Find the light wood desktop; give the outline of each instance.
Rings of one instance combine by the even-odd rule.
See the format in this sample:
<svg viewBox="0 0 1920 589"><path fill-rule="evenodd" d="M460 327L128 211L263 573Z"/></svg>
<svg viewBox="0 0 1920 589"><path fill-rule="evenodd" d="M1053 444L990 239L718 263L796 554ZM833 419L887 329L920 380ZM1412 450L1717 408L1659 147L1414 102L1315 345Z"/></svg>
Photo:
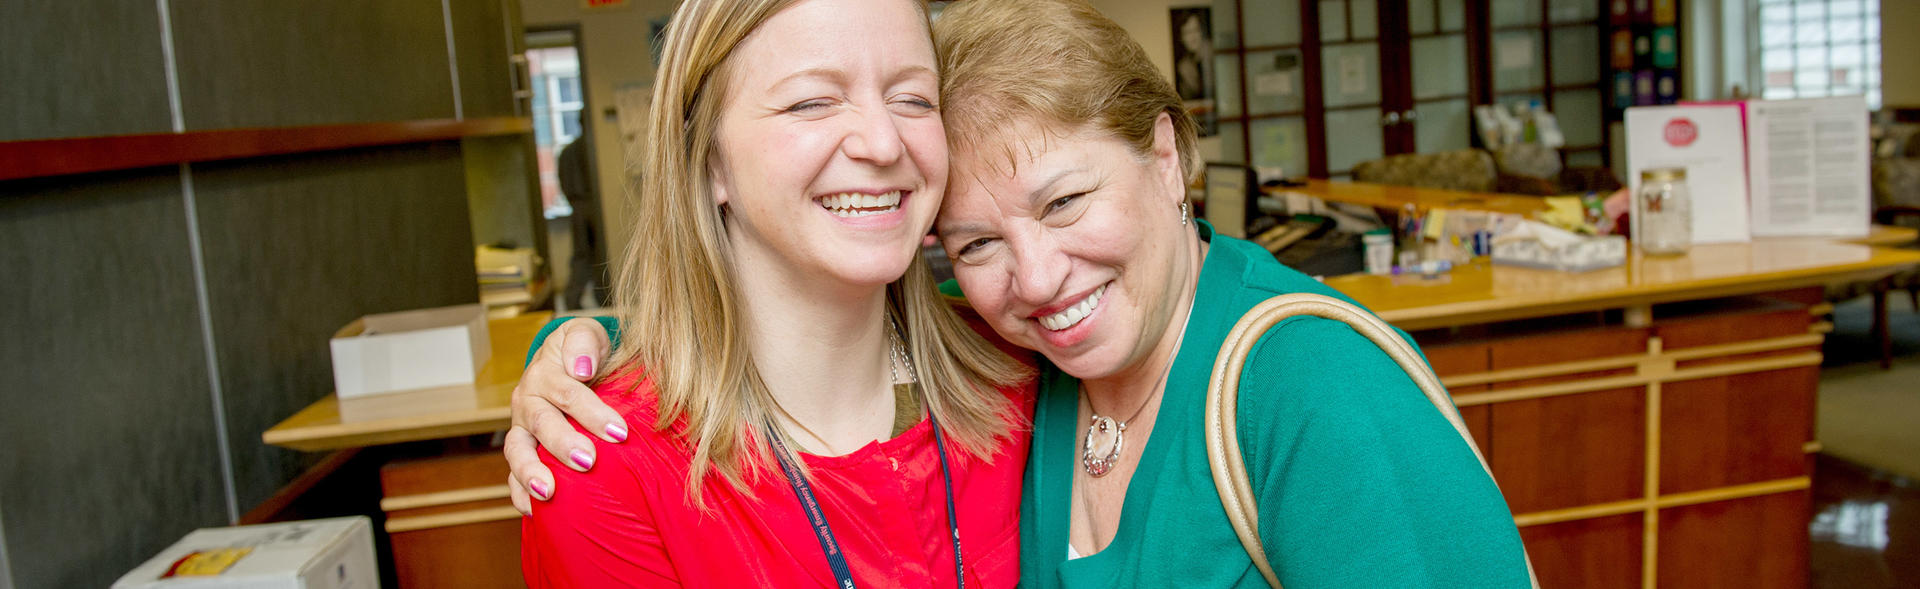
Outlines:
<svg viewBox="0 0 1920 589"><path fill-rule="evenodd" d="M1920 242L1920 229L1900 226L1879 225L1875 224L1870 227L1870 232L1867 237L1845 240L1854 243L1859 243L1878 246L1900 246Z"/></svg>
<svg viewBox="0 0 1920 589"><path fill-rule="evenodd" d="M358 419L344 419L341 400L332 394L299 411L262 434L262 440L269 444L304 451L319 451L446 438L505 430L509 425L509 404L511 391L523 373L524 360L534 335L553 316L549 311L490 321L489 333L493 349L491 358L477 377L474 385L454 391L430 391L423 394L405 393L384 398L352 399L345 414L358 418L363 412L372 416Z"/></svg>
<svg viewBox="0 0 1920 589"><path fill-rule="evenodd" d="M1633 308L1669 302L1744 295L1848 281L1877 279L1906 267L1920 265L1920 251L1892 249L1818 239L1770 239L1746 243L1697 245L1685 256L1649 257L1634 252L1625 266L1579 273L1572 273L1478 263L1468 264L1430 279L1416 275L1402 276L1348 275L1326 279L1327 284L1349 295L1391 323L1409 331L1614 308Z"/></svg>
<svg viewBox="0 0 1920 589"><path fill-rule="evenodd" d="M1540 213L1548 208L1540 196L1462 191L1316 179L1308 179L1303 187L1261 187L1264 195L1279 198L1290 192L1330 201L1393 209L1411 204L1422 210L1440 208L1477 210L1526 215ZM1882 246L1894 246L1911 243L1920 238L1920 230L1898 226L1872 225L1869 236L1840 240L1848 242Z"/></svg>
<svg viewBox="0 0 1920 589"><path fill-rule="evenodd" d="M1528 215L1547 210L1547 206L1541 197L1535 196L1450 190L1316 179L1307 179L1304 186L1290 187L1261 187L1266 196L1283 197L1288 191L1325 200L1393 209L1411 204L1423 210L1438 208L1480 210L1512 214Z"/></svg>

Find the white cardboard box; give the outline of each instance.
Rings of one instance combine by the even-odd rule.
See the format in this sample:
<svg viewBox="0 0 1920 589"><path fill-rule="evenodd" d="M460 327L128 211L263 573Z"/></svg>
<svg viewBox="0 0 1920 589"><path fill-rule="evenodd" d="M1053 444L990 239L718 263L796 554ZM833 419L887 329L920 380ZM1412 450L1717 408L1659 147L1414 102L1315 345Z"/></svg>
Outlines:
<svg viewBox="0 0 1920 589"><path fill-rule="evenodd" d="M114 582L112 589L378 589L379 574L375 557L370 520L364 516L196 530ZM217 574L163 576L177 564L190 557L215 553L225 548L246 551ZM189 563L204 562L197 557Z"/></svg>
<svg viewBox="0 0 1920 589"><path fill-rule="evenodd" d="M485 306L477 304L369 315L358 319L337 332L331 342L336 392L341 400L375 394L471 384L490 357L491 350Z"/></svg>

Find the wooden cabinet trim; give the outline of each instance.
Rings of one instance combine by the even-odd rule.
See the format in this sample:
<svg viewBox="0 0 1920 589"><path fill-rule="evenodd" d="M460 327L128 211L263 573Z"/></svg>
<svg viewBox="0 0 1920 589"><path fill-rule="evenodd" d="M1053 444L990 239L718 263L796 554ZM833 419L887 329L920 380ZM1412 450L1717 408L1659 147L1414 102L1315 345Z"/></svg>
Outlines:
<svg viewBox="0 0 1920 589"><path fill-rule="evenodd" d="M0 181L98 172L200 162L355 148L529 133L532 129L531 119L520 117L496 117L492 118L419 120L312 126L216 130L0 142Z"/></svg>
<svg viewBox="0 0 1920 589"><path fill-rule="evenodd" d="M1514 516L1516 526L1523 527L1618 515L1651 509L1663 509L1714 502L1805 490L1810 488L1811 477L1795 477L1756 483L1660 496L1654 500L1638 499L1575 507L1518 514Z"/></svg>
<svg viewBox="0 0 1920 589"><path fill-rule="evenodd" d="M1580 393L1645 385L1657 382L1672 382L1820 364L1823 356L1815 350L1793 354L1766 356L1746 360L1694 366L1678 367L1678 362L1814 347L1824 339L1818 332L1792 336L1672 350L1661 349L1658 337L1649 339L1648 352L1641 354L1443 377L1442 384L1450 388L1509 382L1622 368L1637 368L1633 374L1456 395L1454 399L1457 406L1465 406Z"/></svg>
<svg viewBox="0 0 1920 589"><path fill-rule="evenodd" d="M381 509L386 512L391 512L428 507L510 497L510 488L505 484L501 485L461 489L439 492L389 497L383 498L380 502Z"/></svg>
<svg viewBox="0 0 1920 589"><path fill-rule="evenodd" d="M513 519L521 517L520 511L510 505L446 513L407 517L397 517L388 519L385 527L388 533L396 533Z"/></svg>
<svg viewBox="0 0 1920 589"><path fill-rule="evenodd" d="M1818 366L1823 356L1815 351L1787 356L1779 356L1744 362L1719 364L1667 371L1662 374L1651 374L1644 371L1639 374L1503 390L1494 392L1467 394L1454 397L1455 406L1464 406L1504 402L1640 386L1658 382L1673 382L1805 366Z"/></svg>

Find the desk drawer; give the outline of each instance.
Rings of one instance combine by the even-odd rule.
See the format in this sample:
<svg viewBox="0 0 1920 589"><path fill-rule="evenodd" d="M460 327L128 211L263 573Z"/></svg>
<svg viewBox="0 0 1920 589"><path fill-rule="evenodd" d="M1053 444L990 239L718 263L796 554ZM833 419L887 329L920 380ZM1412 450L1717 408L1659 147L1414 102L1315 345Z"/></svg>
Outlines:
<svg viewBox="0 0 1920 589"><path fill-rule="evenodd" d="M494 450L421 459L396 460L381 469L383 497L381 505L386 515L396 573L401 587L525 588L520 567L520 517L510 504L505 483L509 471L502 455Z"/></svg>

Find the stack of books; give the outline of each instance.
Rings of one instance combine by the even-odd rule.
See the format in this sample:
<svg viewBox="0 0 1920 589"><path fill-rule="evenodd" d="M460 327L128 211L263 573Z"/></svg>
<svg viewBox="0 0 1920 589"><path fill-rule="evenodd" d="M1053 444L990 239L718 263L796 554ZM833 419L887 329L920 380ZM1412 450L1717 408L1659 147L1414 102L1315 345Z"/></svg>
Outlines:
<svg viewBox="0 0 1920 589"><path fill-rule="evenodd" d="M501 248L490 246L481 246L476 248L475 262L482 303L491 309L529 305L534 302L538 284L538 257L532 248Z"/></svg>

